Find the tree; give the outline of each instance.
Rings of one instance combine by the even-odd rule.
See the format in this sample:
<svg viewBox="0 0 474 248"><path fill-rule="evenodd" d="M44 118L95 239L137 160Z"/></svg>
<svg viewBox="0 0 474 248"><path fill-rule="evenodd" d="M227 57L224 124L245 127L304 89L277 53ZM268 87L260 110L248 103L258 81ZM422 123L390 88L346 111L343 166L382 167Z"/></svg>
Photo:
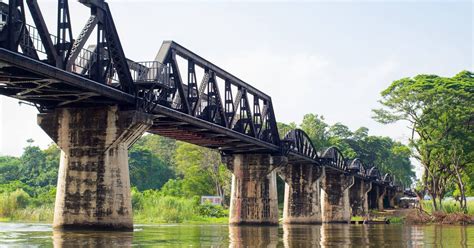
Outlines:
<svg viewBox="0 0 474 248"><path fill-rule="evenodd" d="M317 150L321 150L329 146L329 141L328 124L324 122L324 116L319 116L315 114L306 114L303 118L301 125L300 124L301 129L305 131L311 140L313 144Z"/></svg>
<svg viewBox="0 0 474 248"><path fill-rule="evenodd" d="M216 194L222 197L230 195L230 173L220 159L220 154L216 151L183 142L178 142L175 159L178 173L182 176L182 187L187 196Z"/></svg>
<svg viewBox="0 0 474 248"><path fill-rule="evenodd" d="M154 154L169 167L175 168L175 164L174 159L177 146L176 140L157 135L153 134L149 134L143 136L138 140L134 146L140 146L145 147L151 151Z"/></svg>
<svg viewBox="0 0 474 248"><path fill-rule="evenodd" d="M145 146L141 146L140 144L136 144L130 149L129 154L129 159L130 175L131 185L136 187L141 191L148 189L160 189L167 181L175 176L173 169L160 159L157 154L153 153L151 149Z"/></svg>
<svg viewBox="0 0 474 248"><path fill-rule="evenodd" d="M396 179L400 183L404 185L411 185L415 175L410 159L411 152L408 147L387 137L373 136L369 136L367 127L361 127L352 132L348 127L341 123L337 123L331 126L324 122L324 118L314 114L306 114L300 126L308 135L317 149L321 151L324 148L330 146L336 146L343 154L346 159L350 159L359 158L364 162L366 167L372 166L376 166L380 169L382 173L391 173ZM288 130L295 129L296 125L292 123L288 125L282 123L278 123L279 130Z"/></svg>
<svg viewBox="0 0 474 248"><path fill-rule="evenodd" d="M472 147L474 100L474 73L464 71L451 78L441 77L434 75L419 75L413 78L404 78L393 82L387 89L383 91L381 103L385 108L374 110L376 120L382 123L391 123L404 120L410 123L412 132L410 143L415 152L415 156L424 167L423 183L433 200L435 210L441 209L441 201L446 193L446 189L452 179L457 181L458 187L463 188L463 175L467 166L473 163L472 156L466 153L473 153L472 149L464 150L468 147ZM462 150L467 152L459 152L460 147L464 147Z"/></svg>
<svg viewBox="0 0 474 248"><path fill-rule="evenodd" d="M19 158L8 156L3 156L1 157L0 158L0 184L4 184L10 182L10 181L19 180L20 178L19 168L21 167L21 161Z"/></svg>

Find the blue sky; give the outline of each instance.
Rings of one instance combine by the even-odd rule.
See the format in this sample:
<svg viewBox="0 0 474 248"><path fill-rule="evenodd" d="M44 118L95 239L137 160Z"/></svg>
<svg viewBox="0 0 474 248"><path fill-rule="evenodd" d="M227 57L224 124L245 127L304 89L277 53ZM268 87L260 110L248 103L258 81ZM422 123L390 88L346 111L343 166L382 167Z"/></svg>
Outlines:
<svg viewBox="0 0 474 248"><path fill-rule="evenodd" d="M137 61L153 60L163 40L174 40L258 88L272 97L278 121L299 123L305 113L323 114L330 125L339 122L348 125L352 130L365 125L373 135L385 135L405 142L410 134L405 124L381 125L371 119L371 109L378 107L379 93L394 80L423 73L451 76L462 70L473 70L473 3L469 1L396 1L278 2L173 2L151 1L109 1L127 57ZM42 148L52 141L36 126L36 109L26 106L18 106L18 101L0 97L0 154L20 155L28 137L34 139ZM75 34L79 33L89 14L89 9L74 1L70 1ZM49 24L55 26L55 1L40 1L39 3Z"/></svg>

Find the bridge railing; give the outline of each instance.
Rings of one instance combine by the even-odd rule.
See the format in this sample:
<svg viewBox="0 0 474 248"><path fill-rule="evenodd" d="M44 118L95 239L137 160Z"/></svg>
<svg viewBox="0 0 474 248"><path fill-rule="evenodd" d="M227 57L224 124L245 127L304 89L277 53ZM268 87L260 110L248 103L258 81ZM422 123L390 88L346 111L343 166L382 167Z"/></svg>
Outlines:
<svg viewBox="0 0 474 248"><path fill-rule="evenodd" d="M169 67L157 61L136 62L129 60L130 71L134 82L138 84L146 84L158 83L165 87L170 87L170 83L169 76L170 72ZM28 54L36 54L38 60L46 57L47 53L39 34L37 28L32 25L25 23L24 35L21 38L21 48L23 53ZM97 60L97 52L84 48L83 48L75 60L71 70L75 73L85 76L90 75ZM117 75L109 72L109 76L106 82L113 85L119 83ZM5 22L8 17L8 13L6 13L0 9L0 15L1 19L0 26L0 31L5 24ZM57 36L50 33L51 40L55 43L57 42ZM101 53L101 58L99 59L105 60L109 59L106 53Z"/></svg>
<svg viewBox="0 0 474 248"><path fill-rule="evenodd" d="M147 61L143 62L133 62L139 66L136 66L137 70L133 70L131 65L131 73L133 81L138 84L154 83L158 82L162 83L165 87L170 87L170 81L169 79L170 71L169 67L157 61Z"/></svg>

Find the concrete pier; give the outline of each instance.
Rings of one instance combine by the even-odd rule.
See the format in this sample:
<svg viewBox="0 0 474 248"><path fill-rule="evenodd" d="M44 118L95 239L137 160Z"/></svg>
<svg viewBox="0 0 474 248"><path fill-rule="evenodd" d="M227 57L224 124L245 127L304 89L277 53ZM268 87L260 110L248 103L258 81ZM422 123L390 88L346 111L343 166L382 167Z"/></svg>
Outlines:
<svg viewBox="0 0 474 248"><path fill-rule="evenodd" d="M247 224L270 225L278 225L278 207L275 169L287 163L287 158L282 156L272 156L269 154L235 154L222 156L222 160L233 173L232 182L230 209L229 224Z"/></svg>
<svg viewBox="0 0 474 248"><path fill-rule="evenodd" d="M326 223L346 223L350 222L351 216L351 208L349 200L349 188L353 185L354 181L354 177L350 175L347 175L338 171L324 168L325 172L321 180L321 195L322 217L322 221Z"/></svg>
<svg viewBox="0 0 474 248"><path fill-rule="evenodd" d="M378 187L377 200L377 206L379 211L383 211L384 209L384 201L386 197L386 193L387 193L386 187L382 186L380 186Z"/></svg>
<svg viewBox="0 0 474 248"><path fill-rule="evenodd" d="M377 209L380 211L384 210L384 199L386 196L386 187L382 185L374 183L373 182L372 188L369 192L368 195L369 205L369 209Z"/></svg>
<svg viewBox="0 0 474 248"><path fill-rule="evenodd" d="M38 124L58 145L62 151L60 162L53 226L56 229L66 229L133 230L133 224L128 163L128 149L148 128L152 123L151 116L134 111L120 111L117 106L111 107L85 108L70 108L56 109L53 113L38 114Z"/></svg>
<svg viewBox="0 0 474 248"><path fill-rule="evenodd" d="M396 190L397 189L391 188L387 188L386 192L387 202L386 201L387 205L384 207L391 208L395 208L395 207L397 204L397 198L399 198L399 196Z"/></svg>
<svg viewBox="0 0 474 248"><path fill-rule="evenodd" d="M372 183L361 179L359 178L355 178L354 180L354 184L350 187L349 192L349 196L351 207L352 212L352 216L363 216L367 214L369 209L368 202L368 193L371 189L372 187Z"/></svg>
<svg viewBox="0 0 474 248"><path fill-rule="evenodd" d="M279 175L285 182L285 191L283 219L283 223L288 224L313 224L322 222L320 198L320 179L323 174L323 168L312 164L306 164L296 163L294 164L289 164L279 170Z"/></svg>

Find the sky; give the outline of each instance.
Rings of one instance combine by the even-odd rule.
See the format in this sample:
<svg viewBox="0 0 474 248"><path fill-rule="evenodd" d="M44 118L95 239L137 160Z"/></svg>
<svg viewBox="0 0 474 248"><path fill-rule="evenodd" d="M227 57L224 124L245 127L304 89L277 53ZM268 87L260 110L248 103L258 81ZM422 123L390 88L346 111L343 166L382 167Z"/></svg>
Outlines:
<svg viewBox="0 0 474 248"><path fill-rule="evenodd" d="M384 125L372 120L372 109L379 108L380 92L395 80L420 74L436 74L442 76L453 76L461 70L474 70L473 37L474 7L472 1L307 1L303 2L267 1L200 1L190 2L108 0L127 58L137 61L153 60L163 40L173 40L259 89L272 97L277 121L300 123L306 113L322 115L329 124L340 122L354 130L362 126L369 128L369 134L388 136L405 143L411 134L406 123ZM32 138L39 147L47 147L52 141L36 124L37 109L2 96L0 100L0 155L20 156L28 138ZM89 9L76 1L70 1L71 16L75 37L80 32L90 13ZM51 28L56 26L56 1L38 1L47 23Z"/></svg>

